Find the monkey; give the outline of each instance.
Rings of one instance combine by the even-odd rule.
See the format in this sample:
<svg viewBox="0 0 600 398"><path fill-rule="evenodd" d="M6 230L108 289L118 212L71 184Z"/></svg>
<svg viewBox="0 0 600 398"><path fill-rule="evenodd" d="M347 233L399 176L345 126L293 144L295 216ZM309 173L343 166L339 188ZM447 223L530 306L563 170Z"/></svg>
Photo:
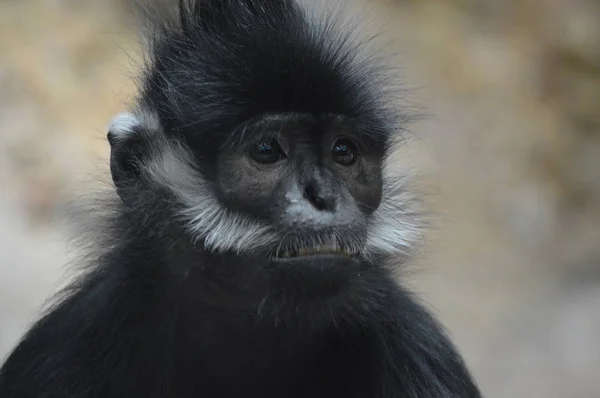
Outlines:
<svg viewBox="0 0 600 398"><path fill-rule="evenodd" d="M0 370L0 396L4 398L131 398L135 397L212 398L437 398L446 397L477 398L482 396L466 364L441 324L395 276L396 267L409 261L422 229L406 176L392 174L393 151L403 132L404 114L395 104L385 60L364 51L365 40L355 40L352 26L342 24L334 12L317 17L295 0L180 0L173 18L168 15L154 25L136 99L130 109L114 118L108 129L113 196L100 208L103 217L92 224L94 235L83 274L68 286L18 343Z"/></svg>

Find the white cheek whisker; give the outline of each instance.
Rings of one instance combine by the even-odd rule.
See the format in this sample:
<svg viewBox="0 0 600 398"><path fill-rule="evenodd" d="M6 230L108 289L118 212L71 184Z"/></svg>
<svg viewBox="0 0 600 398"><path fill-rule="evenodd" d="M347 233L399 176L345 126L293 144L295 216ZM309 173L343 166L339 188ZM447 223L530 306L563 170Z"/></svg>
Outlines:
<svg viewBox="0 0 600 398"><path fill-rule="evenodd" d="M412 177L409 173L397 173L394 167L396 160L393 156L388 156L384 159L383 172L383 183L382 202L372 215L368 226L367 243L368 252L390 255L409 255L418 240L422 237L424 226L421 220L419 203L410 185Z"/></svg>
<svg viewBox="0 0 600 398"><path fill-rule="evenodd" d="M220 204L211 191L206 181L194 167L193 157L187 148L180 143L167 140L161 132L153 135L152 144L152 156L144 161L142 166L150 181L167 189L175 195L180 206L178 213L184 221L187 229L195 243L202 241L206 249L218 251L232 251L238 253L254 250L258 247L272 244L277 241L278 236L271 227L249 217L230 211Z"/></svg>

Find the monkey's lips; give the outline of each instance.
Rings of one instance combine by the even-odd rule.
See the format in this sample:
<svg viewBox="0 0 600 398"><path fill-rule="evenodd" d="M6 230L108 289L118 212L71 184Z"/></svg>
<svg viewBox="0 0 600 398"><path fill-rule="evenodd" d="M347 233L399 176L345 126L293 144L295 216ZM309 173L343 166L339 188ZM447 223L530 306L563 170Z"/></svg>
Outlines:
<svg viewBox="0 0 600 398"><path fill-rule="evenodd" d="M324 296L335 295L348 284L350 279L354 277L364 264L358 251L354 252L341 244L329 246L287 247L283 250L278 251L277 255L270 258L273 270L278 277L277 282L278 286L287 283L286 288L287 293L296 289L300 289L296 294L314 296Z"/></svg>
<svg viewBox="0 0 600 398"><path fill-rule="evenodd" d="M355 259L359 257L359 253L350 251L350 250L337 247L327 246L316 246L316 247L293 249L295 250L288 250L277 253L275 259L279 260L296 259L312 257L341 257L349 259Z"/></svg>

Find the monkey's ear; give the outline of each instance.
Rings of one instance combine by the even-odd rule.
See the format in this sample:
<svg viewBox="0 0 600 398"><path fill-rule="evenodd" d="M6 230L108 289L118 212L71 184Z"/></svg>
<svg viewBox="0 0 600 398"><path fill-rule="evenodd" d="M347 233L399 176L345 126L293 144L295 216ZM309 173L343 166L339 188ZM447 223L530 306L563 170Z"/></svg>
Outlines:
<svg viewBox="0 0 600 398"><path fill-rule="evenodd" d="M110 167L112 178L118 193L122 200L126 201L124 194L127 188L131 188L138 185L141 181L142 168L141 168L144 157L148 155L148 143L143 138L143 127L137 118L131 114L125 113L114 118L110 125L107 137L111 149L110 158Z"/></svg>

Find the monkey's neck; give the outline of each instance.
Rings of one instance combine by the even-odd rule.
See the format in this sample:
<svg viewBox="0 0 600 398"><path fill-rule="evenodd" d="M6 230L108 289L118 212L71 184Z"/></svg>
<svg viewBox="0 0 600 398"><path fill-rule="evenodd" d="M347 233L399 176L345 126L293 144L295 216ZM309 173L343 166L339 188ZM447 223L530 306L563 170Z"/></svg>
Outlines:
<svg viewBox="0 0 600 398"><path fill-rule="evenodd" d="M181 373L189 375L191 384L198 378L197 369L204 369L203 383L207 383L206 377L210 380L210 371L216 375L229 374L235 375L236 383L249 385L259 389L261 385L273 386L275 380L290 380L296 367L308 366L317 360L334 331L333 324L324 318L331 316L326 303L319 301L311 302L292 296L283 296L281 290L272 288L274 282L262 265L234 256L219 256L198 249L187 252L173 253L166 258L180 261L186 257L187 263L169 263L169 269L174 270L164 281L164 295L156 300L157 313L163 320L162 339L166 339ZM218 384L213 387L217 390L224 390L231 387Z"/></svg>
<svg viewBox="0 0 600 398"><path fill-rule="evenodd" d="M306 333L329 328L340 320L360 316L360 312L376 311L380 306L372 300L374 294L381 297L383 287L393 290L393 283L385 268L367 264L363 267L314 267L310 264L300 266L295 270L280 265L274 266L268 258L259 254L242 256L231 253L215 253L204 249L201 244L193 245L189 235L179 227L169 223L142 229L149 235L130 241L115 251L117 267L128 264L128 276L146 284L158 285L154 298L162 308L166 308L167 316L183 317L186 322L220 324L241 330L248 328L254 330L260 325L267 327L289 327L292 334L296 330Z"/></svg>
<svg viewBox="0 0 600 398"><path fill-rule="evenodd" d="M295 380L294 369L315 369L324 350L330 350L346 338L355 345L354 335L363 333L368 312L372 318L385 311L380 300L373 298L370 288L377 285L377 297L382 298L383 288L375 271L362 273L359 278L352 278L344 290L336 293L302 294L305 281L279 275L268 270L264 263L225 256L216 256L180 242L157 246L158 240L147 239L134 242L115 251L106 265L113 270L90 274L90 286L97 286L97 293L87 299L98 302L99 311L114 314L112 328L131 337L131 350L161 358L159 363L174 364L174 369L164 369L178 374L185 384L206 386L213 383L211 375L235 374L236 383L260 390L261 385L272 385L274 380ZM214 391L228 391L231 386L214 376ZM106 324L97 324L93 328L106 329ZM359 325L360 331L352 330L352 325ZM261 396L278 396L267 392ZM294 289L287 288L296 283ZM360 322L353 322L359 316Z"/></svg>

